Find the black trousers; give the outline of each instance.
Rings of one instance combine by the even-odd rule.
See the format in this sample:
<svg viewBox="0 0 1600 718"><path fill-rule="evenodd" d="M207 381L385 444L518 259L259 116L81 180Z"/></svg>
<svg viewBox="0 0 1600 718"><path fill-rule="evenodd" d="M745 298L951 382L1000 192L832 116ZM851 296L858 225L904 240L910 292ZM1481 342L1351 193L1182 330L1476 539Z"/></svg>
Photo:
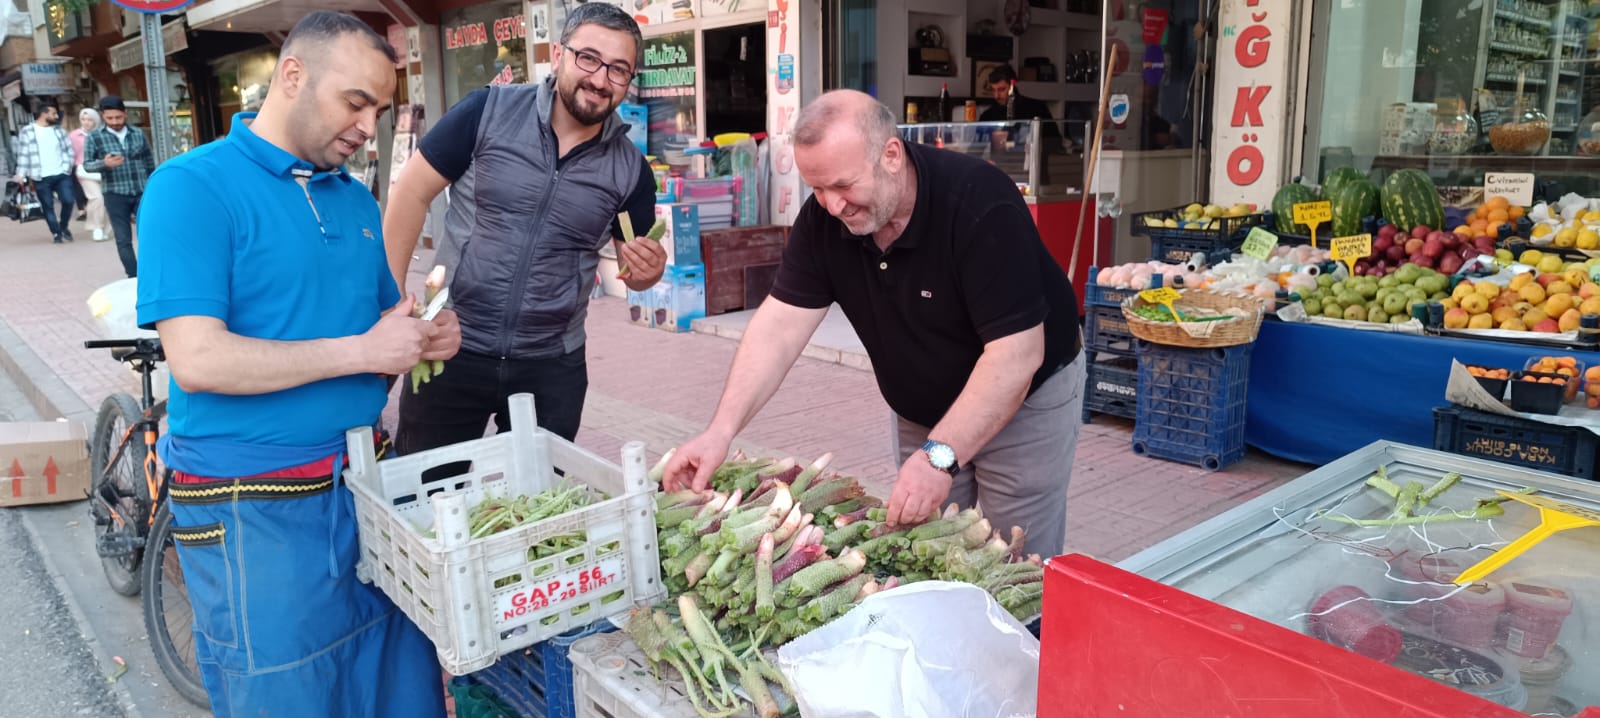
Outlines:
<svg viewBox="0 0 1600 718"><path fill-rule="evenodd" d="M127 277L132 278L137 276L137 259L133 244L132 220L140 199L138 195L129 195L106 192L104 198L107 214L112 227L118 253Z"/></svg>
<svg viewBox="0 0 1600 718"><path fill-rule="evenodd" d="M61 174L42 178L35 183L36 189L42 212L54 239L58 240L70 234L70 223L76 201L73 192L70 175Z"/></svg>
<svg viewBox="0 0 1600 718"><path fill-rule="evenodd" d="M463 351L445 363L445 371L413 393L409 376L403 375L398 380L403 383L395 447L403 455L483 437L488 419L492 414L499 433L509 430L508 397L518 393L532 393L538 426L570 441L574 439L579 428L587 387L586 353L583 346L567 354L543 359L501 359Z"/></svg>

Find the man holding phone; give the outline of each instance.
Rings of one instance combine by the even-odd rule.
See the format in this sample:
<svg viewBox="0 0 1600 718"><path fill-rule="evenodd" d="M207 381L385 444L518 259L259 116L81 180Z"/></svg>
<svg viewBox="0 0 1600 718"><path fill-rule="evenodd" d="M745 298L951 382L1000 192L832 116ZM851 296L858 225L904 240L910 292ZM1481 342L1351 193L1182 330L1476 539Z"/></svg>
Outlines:
<svg viewBox="0 0 1600 718"><path fill-rule="evenodd" d="M102 177L102 188L106 210L113 230L119 255L128 278L137 277L137 260L133 245L132 220L155 163L150 144L141 130L128 126L125 104L119 96L109 95L102 98L98 104L102 119L102 126L89 135L85 144L83 168L88 172L99 172Z"/></svg>

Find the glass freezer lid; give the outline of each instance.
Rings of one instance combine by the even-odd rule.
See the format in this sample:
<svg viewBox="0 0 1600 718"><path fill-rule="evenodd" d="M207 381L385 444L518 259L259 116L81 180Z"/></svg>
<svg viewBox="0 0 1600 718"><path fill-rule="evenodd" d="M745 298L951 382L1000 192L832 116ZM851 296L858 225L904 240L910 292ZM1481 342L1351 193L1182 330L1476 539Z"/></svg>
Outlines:
<svg viewBox="0 0 1600 718"><path fill-rule="evenodd" d="M1536 490L1536 495L1600 510L1600 484L1485 461L1379 441L1125 560L1120 567L1248 614L1460 688L1513 708L1551 715L1566 715L1566 707L1600 704L1600 564L1600 527L1574 529L1554 534L1481 581L1465 586L1454 585L1455 576L1538 525L1539 510L1510 500L1496 504L1504 513L1486 518L1456 519L1452 515L1494 515L1496 508L1481 508L1479 500L1501 499L1496 491ZM1358 526L1349 522L1382 520L1396 513L1397 499L1365 483L1381 466L1394 488L1434 486L1446 473L1460 473L1460 480L1417 508L1399 525Z"/></svg>

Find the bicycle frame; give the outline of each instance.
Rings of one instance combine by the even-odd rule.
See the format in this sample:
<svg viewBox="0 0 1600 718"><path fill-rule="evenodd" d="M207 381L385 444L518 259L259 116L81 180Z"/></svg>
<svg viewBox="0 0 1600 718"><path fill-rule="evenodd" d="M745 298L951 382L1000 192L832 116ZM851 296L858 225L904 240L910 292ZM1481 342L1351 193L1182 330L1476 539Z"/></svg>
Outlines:
<svg viewBox="0 0 1600 718"><path fill-rule="evenodd" d="M159 425L167 404L165 400L155 401L152 383L153 359L142 358L130 362L141 376L141 393L139 401L142 414L140 420L129 426L117 443L115 449L107 458L105 466L99 467L102 473L118 463L137 430L142 432L142 439L147 449L142 467L148 493L153 498L150 506L140 507L143 512L143 529L137 532L141 536L147 534L155 519L156 509L165 498L166 484L164 472L158 469L156 448L159 437ZM105 504L113 521L119 526L126 527L130 522L122 514L115 502L107 501L104 496L94 497ZM111 346L127 346L122 342L86 342L85 347L92 348Z"/></svg>

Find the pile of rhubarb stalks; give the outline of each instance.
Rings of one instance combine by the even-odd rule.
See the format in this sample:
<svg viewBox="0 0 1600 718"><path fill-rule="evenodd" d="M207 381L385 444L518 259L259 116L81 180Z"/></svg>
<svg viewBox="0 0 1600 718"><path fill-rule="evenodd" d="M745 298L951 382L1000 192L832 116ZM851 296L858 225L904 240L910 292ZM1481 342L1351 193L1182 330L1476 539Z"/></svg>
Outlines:
<svg viewBox="0 0 1600 718"><path fill-rule="evenodd" d="M1022 621L1038 616L1042 607L1043 573L1041 557L1020 555L1025 533L1016 526L1003 534L975 509L958 510L954 505L917 526L888 526L882 500L869 496L855 478L827 472L831 453L802 469L794 459L753 459L737 454L718 468L707 491L684 490L657 494L657 523L663 578L674 601L632 614L626 629L657 669L666 663L682 676L688 694L701 716L730 716L749 704L761 718L783 714L768 684L788 688L763 653L834 620L871 594L911 582L931 579L972 583L988 590L1005 609ZM651 471L658 482L671 452Z"/></svg>

